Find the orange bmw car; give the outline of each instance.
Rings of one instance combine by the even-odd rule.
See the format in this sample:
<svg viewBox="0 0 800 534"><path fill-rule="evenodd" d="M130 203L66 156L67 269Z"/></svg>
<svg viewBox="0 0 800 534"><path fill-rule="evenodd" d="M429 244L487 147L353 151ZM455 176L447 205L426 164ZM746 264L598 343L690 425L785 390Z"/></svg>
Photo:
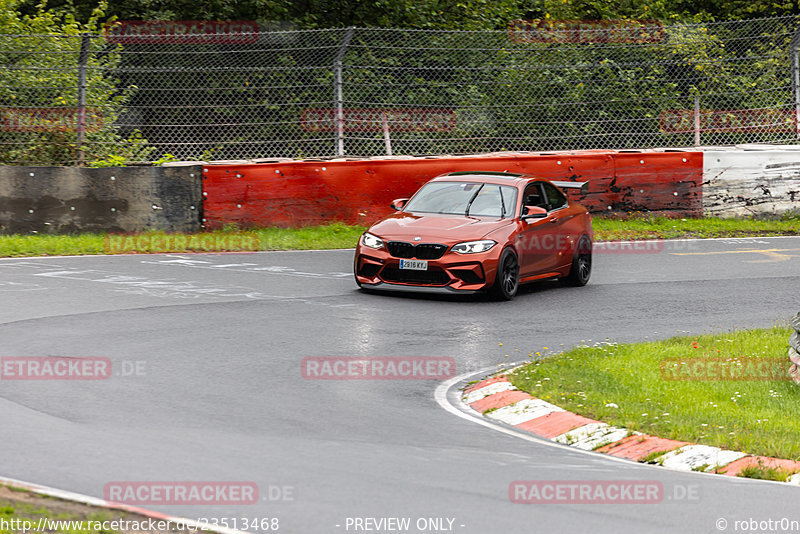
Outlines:
<svg viewBox="0 0 800 534"><path fill-rule="evenodd" d="M528 175L494 172L454 172L433 178L408 199L396 199L391 206L398 211L370 227L360 238L355 254L354 268L356 281L360 288L376 290L447 291L461 293L488 292L501 301L515 297L520 284L543 279L558 278L572 286L584 286L590 278L592 262L592 229L590 215L584 207L569 200L559 188L581 188L583 183L551 181Z"/></svg>

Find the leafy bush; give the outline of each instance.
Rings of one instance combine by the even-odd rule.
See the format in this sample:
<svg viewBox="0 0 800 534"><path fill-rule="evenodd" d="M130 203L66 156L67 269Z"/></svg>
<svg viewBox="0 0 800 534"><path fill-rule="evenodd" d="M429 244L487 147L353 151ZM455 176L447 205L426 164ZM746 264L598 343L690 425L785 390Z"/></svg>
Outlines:
<svg viewBox="0 0 800 534"><path fill-rule="evenodd" d="M107 44L101 34L101 21L106 18L104 1L94 9L87 23L78 23L70 13L47 10L45 3L40 4L34 15L21 15L18 10L20 0L0 0L0 86L0 105L4 127L0 133L0 164L39 165L67 165L76 163L82 158L90 167L146 160L152 150L138 131L122 136L116 124L118 116L136 89L124 86L112 75L120 60L120 47ZM88 59L86 67L86 120L85 137L78 147L78 67L83 39L88 45Z"/></svg>

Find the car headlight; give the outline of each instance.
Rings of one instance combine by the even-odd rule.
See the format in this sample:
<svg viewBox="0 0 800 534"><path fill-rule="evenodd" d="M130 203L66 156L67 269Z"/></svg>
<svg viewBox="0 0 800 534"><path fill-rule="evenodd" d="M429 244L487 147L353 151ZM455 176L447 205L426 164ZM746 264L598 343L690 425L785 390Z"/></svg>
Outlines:
<svg viewBox="0 0 800 534"><path fill-rule="evenodd" d="M475 241L460 243L453 246L452 250L457 253L464 254L468 254L485 252L491 249L496 243L494 240L481 240L479 241Z"/></svg>
<svg viewBox="0 0 800 534"><path fill-rule="evenodd" d="M362 237L362 243L366 246L374 249L378 249L383 248L384 244L383 240L372 234L368 233L364 233Z"/></svg>

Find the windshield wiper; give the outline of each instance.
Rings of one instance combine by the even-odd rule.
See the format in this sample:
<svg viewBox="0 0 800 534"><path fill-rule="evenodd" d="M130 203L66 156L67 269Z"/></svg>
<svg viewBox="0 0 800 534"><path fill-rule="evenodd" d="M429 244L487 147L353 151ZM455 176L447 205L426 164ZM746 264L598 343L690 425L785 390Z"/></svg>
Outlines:
<svg viewBox="0 0 800 534"><path fill-rule="evenodd" d="M500 186L499 190L501 202L501 208L502 210L501 215L501 219L504 218L505 214L506 214L506 210L503 193L503 188L501 187Z"/></svg>
<svg viewBox="0 0 800 534"><path fill-rule="evenodd" d="M466 207L465 213L465 217L468 217L470 208L473 202L476 198L482 189L485 184L481 184L477 191L473 194Z"/></svg>

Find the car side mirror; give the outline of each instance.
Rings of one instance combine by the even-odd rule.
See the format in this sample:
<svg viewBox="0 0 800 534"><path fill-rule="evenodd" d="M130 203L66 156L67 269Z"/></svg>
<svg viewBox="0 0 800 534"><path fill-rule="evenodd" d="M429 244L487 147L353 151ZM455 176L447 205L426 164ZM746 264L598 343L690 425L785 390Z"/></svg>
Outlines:
<svg viewBox="0 0 800 534"><path fill-rule="evenodd" d="M409 200L408 198L398 198L400 199L396 199L391 202L391 206L394 210L399 211L401 211Z"/></svg>
<svg viewBox="0 0 800 534"><path fill-rule="evenodd" d="M547 216L547 210L541 207L537 206L524 206L522 212L521 220L525 221L531 219L539 219L543 218Z"/></svg>

